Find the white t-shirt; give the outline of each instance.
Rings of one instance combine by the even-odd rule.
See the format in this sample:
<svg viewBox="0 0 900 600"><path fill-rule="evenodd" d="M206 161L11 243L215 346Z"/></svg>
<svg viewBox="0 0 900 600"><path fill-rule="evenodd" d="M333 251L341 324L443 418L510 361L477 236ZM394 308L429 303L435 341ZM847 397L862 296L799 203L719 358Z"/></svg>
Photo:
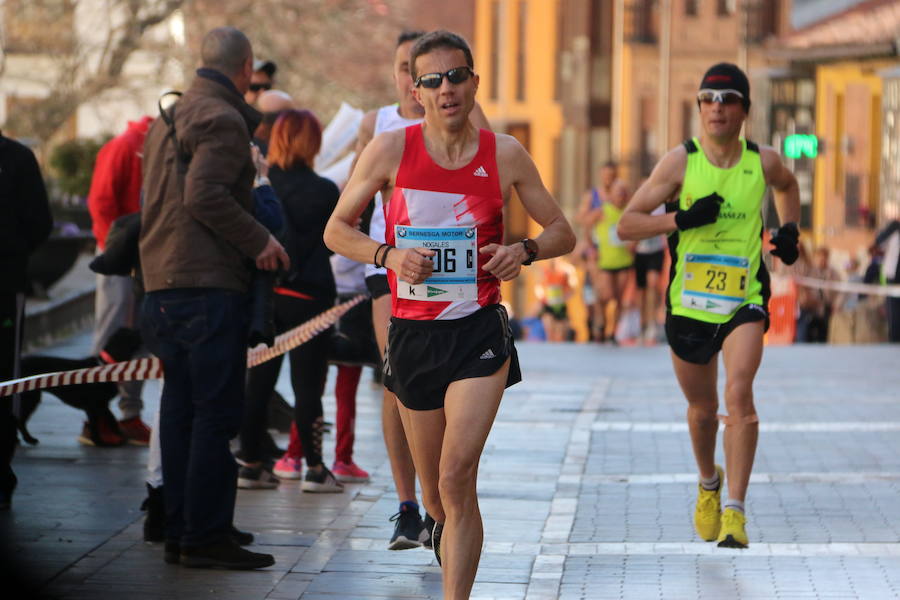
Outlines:
<svg viewBox="0 0 900 600"><path fill-rule="evenodd" d="M382 107L377 111L374 132L374 136L383 132L397 130L421 123L423 119L407 119L400 116L398 103ZM375 197L375 205L371 220L369 231L369 236L380 244L385 243L385 219L382 199L380 191ZM376 267L371 263L366 263L365 268L365 278L377 274L386 275L387 271L384 267Z"/></svg>
<svg viewBox="0 0 900 600"><path fill-rule="evenodd" d="M365 266L361 263L357 262L338 254L334 254L330 257L330 261L335 281L337 295L368 294L365 282Z"/></svg>
<svg viewBox="0 0 900 600"><path fill-rule="evenodd" d="M640 241L637 243L635 251L639 254L651 254L662 251L665 246L665 236L655 236ZM655 216L660 215L665 213L665 204L661 204L650 214Z"/></svg>

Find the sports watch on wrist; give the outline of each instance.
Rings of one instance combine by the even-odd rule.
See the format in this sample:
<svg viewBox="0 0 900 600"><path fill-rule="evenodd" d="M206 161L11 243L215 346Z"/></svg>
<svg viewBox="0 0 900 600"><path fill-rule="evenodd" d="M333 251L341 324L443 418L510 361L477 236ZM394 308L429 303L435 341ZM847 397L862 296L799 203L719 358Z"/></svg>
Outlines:
<svg viewBox="0 0 900 600"><path fill-rule="evenodd" d="M525 250L527 255L527 259L521 263L525 266L531 265L537 258L538 252L538 245L534 240L529 238L521 239L521 242Z"/></svg>

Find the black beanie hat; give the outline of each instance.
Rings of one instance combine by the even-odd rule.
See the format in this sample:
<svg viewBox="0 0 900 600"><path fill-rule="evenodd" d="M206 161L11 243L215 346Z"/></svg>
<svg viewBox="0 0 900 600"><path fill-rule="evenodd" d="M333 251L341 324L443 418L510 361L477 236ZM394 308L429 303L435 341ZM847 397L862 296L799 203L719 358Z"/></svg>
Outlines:
<svg viewBox="0 0 900 600"><path fill-rule="evenodd" d="M716 90L731 89L738 91L743 95L743 105L745 112L749 111L750 105L750 91L748 79L743 71L738 67L731 63L718 63L708 69L701 81L699 89L712 89Z"/></svg>

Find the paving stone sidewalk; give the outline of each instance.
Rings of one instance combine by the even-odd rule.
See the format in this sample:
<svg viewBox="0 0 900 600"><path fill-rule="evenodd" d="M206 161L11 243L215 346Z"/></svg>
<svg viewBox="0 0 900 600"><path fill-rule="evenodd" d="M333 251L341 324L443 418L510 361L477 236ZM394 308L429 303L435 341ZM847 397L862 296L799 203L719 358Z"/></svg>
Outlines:
<svg viewBox="0 0 900 600"><path fill-rule="evenodd" d="M526 344L519 347L525 381L508 391L486 447L480 470L480 502L485 521L484 552L472 598L512 600L642 598L900 598L900 351L889 346L768 348L755 391L763 429L748 504L750 548L744 551L719 549L695 538L691 523L696 476L684 419L685 404L674 381L666 349ZM356 461L374 475L368 484L350 485L342 495L303 494L296 483L283 483L277 491L239 491L236 524L257 534L256 548L276 555L276 566L256 572L190 570L162 563L162 547L142 543L140 506L147 450L138 448L95 449L77 445L81 416L48 395L30 424L41 445L20 450L14 462L21 481L13 511L0 517L1 535L27 577L39 584L45 597L72 599L177 598L352 600L441 598L440 571L429 551L386 551L397 503L381 438L379 394L364 375L358 399ZM87 354L90 337L84 333L44 352L67 356ZM145 393L150 416L158 404L158 386L152 382ZM332 370L325 404L332 421L334 407ZM283 375L278 388L291 399L289 381ZM326 437L326 461L332 457L334 438Z"/></svg>

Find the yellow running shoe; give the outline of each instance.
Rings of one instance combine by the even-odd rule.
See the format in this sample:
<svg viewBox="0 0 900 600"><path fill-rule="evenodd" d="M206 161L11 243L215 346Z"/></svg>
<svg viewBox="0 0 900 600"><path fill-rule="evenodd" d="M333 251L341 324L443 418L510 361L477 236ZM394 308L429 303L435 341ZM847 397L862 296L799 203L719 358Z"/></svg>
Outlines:
<svg viewBox="0 0 900 600"><path fill-rule="evenodd" d="M698 482L698 496L694 516L695 531L704 541L714 541L718 537L722 520L721 515L721 492L725 481L722 466L716 465L716 472L719 478L719 487L715 490L706 490Z"/></svg>
<svg viewBox="0 0 900 600"><path fill-rule="evenodd" d="M745 530L746 516L739 511L731 508L726 508L721 518L721 529L718 538L718 547L735 548L743 549L748 547L748 538Z"/></svg>

